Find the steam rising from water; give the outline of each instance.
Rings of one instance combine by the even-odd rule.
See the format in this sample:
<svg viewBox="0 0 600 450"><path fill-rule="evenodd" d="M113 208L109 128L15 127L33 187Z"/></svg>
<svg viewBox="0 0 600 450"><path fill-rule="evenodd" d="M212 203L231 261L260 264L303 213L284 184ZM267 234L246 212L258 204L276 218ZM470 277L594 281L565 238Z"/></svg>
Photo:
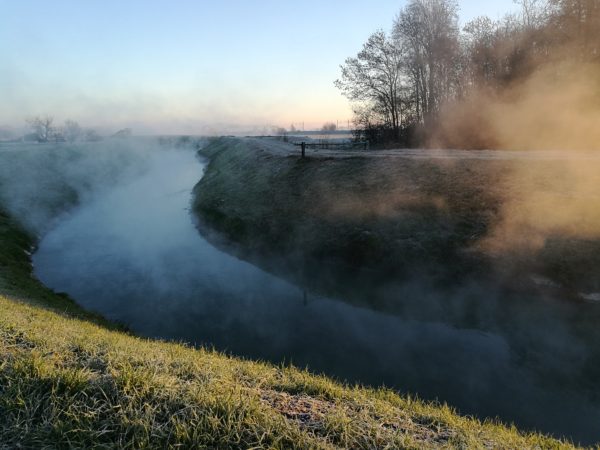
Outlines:
<svg viewBox="0 0 600 450"><path fill-rule="evenodd" d="M600 66L564 62L537 71L523 83L504 93L500 101L490 103L483 110L483 114L487 114L494 135L502 147L530 150L547 149L574 150L600 150L600 76Z"/></svg>
<svg viewBox="0 0 600 450"><path fill-rule="evenodd" d="M545 162L539 164L517 163L503 176L498 185L489 187L498 191L502 200L500 213L476 247L495 254L536 253L543 249L551 239L599 241L600 237L600 198L598 192L600 182L600 65L580 62L571 57L567 47L553 63L541 66L528 77L518 80L506 88L493 91L482 89L462 101L447 105L442 115L441 125L435 134L432 142L458 148L483 148L488 147L525 151L543 155L543 159L556 160L553 164Z"/></svg>
<svg viewBox="0 0 600 450"><path fill-rule="evenodd" d="M600 150L600 66L564 60L555 64L543 66L525 79L519 81L507 88L496 91L481 89L464 100L447 105L442 115L440 128L434 135L432 143L453 148L483 148L490 147L517 150L554 150L587 151Z"/></svg>
<svg viewBox="0 0 600 450"><path fill-rule="evenodd" d="M543 248L549 238L600 240L600 155L584 156L570 155L551 164L547 163L517 165L503 183L501 189L505 189L504 200L499 218L481 244L485 248L494 252L516 251L537 251Z"/></svg>
<svg viewBox="0 0 600 450"><path fill-rule="evenodd" d="M140 175L149 169L151 155L160 149L155 139L131 139L127 140L108 140L98 143L68 145L50 144L0 144L0 205L5 208L30 231L36 234L41 234L51 228L57 217L74 205L87 202L94 196L108 188Z"/></svg>

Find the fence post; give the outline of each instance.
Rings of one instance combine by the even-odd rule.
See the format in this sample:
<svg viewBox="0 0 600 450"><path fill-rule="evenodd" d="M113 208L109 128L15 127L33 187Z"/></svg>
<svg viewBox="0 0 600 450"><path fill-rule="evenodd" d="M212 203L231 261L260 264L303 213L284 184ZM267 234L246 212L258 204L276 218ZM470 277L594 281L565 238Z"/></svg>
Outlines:
<svg viewBox="0 0 600 450"><path fill-rule="evenodd" d="M301 157L304 158L305 158L305 152L306 146L305 142L302 142L301 145Z"/></svg>

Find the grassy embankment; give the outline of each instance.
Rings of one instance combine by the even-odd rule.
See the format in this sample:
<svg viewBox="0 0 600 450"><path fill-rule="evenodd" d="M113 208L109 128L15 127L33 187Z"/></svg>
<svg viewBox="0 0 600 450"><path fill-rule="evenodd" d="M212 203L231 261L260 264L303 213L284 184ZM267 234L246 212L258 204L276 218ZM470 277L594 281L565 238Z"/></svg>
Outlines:
<svg viewBox="0 0 600 450"><path fill-rule="evenodd" d="M448 408L400 396L388 390L375 390L347 386L296 369L240 360L210 351L192 349L180 344L151 341L131 336L82 311L67 298L49 291L32 278L28 253L34 238L4 213L0 217L0 447L10 448L77 447L165 447L169 446L237 448L264 447L297 448L407 448L443 447L486 448L570 448L567 444L536 434L525 435L512 428L458 416Z"/></svg>
<svg viewBox="0 0 600 450"><path fill-rule="evenodd" d="M222 139L202 150L211 161L204 177L196 189L195 210L201 218L231 241L240 244L231 250L263 264L277 261L266 269L289 274L309 286L317 279L324 291L329 278L338 287L347 284L349 293L356 289L352 284L353 278L370 287L369 292L387 280L427 279L432 283L446 286L472 277L506 281L513 288L528 288L532 275L549 279L566 291L600 292L600 242L599 236L600 218L591 201L597 201L595 187L600 181L598 160L583 162L586 172L560 160L518 159L435 159L427 158L361 157L331 158L315 156L302 160L295 155L286 157L261 150L258 141Z"/></svg>

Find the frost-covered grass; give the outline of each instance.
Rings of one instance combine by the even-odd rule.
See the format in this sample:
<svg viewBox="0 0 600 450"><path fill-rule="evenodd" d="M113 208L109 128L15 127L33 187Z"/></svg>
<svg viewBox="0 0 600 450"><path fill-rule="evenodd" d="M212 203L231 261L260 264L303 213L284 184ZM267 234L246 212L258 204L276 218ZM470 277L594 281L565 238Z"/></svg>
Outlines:
<svg viewBox="0 0 600 450"><path fill-rule="evenodd" d="M531 275L546 278L567 291L593 293L600 292L600 210L597 206L597 188L600 184L600 157L583 157L566 153L514 152L423 151L311 152L305 160L291 146L272 140L222 138L201 150L210 160L203 178L196 188L194 210L206 223L237 244L242 256L261 262L279 258L282 262L266 268L284 275L308 272L313 267L329 267L328 276L339 278L341 287L348 284L348 268L361 273L360 285L372 277L374 287L390 279L425 277L446 283L472 276L481 277L501 273L503 279L518 287L531 284ZM313 285L320 274L312 274L301 282ZM343 296L353 296L353 286Z"/></svg>

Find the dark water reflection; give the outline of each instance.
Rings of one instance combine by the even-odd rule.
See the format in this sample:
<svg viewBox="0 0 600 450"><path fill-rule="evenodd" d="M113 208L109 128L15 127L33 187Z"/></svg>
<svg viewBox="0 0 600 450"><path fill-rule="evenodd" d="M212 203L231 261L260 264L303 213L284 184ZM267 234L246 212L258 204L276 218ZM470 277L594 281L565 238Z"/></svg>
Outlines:
<svg viewBox="0 0 600 450"><path fill-rule="evenodd" d="M202 175L203 167L190 150L156 153L151 170L131 183L98 193L94 200L74 211L43 239L34 258L35 274L51 288L68 293L84 307L125 324L141 335L181 340L200 345L205 344L233 354L279 362L286 361L347 380L394 387L430 399L440 398L468 414L496 418L589 443L600 439L600 402L598 396L598 337L587 315L572 305L541 298L505 298L484 287L472 287L446 295L430 291L427 286L407 286L389 292L390 301L405 305L404 314L388 315L311 294L213 247L197 233L189 213L190 191Z"/></svg>

